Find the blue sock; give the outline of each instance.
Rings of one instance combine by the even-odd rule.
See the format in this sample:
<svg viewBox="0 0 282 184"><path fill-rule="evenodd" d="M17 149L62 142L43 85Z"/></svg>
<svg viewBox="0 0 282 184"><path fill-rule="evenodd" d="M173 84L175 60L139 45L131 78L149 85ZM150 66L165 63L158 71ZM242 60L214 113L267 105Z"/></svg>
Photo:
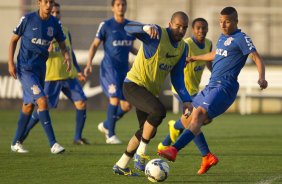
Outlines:
<svg viewBox="0 0 282 184"><path fill-rule="evenodd" d="M165 146L169 146L172 142L170 138L170 134L168 134L162 142L163 145Z"/></svg>
<svg viewBox="0 0 282 184"><path fill-rule="evenodd" d="M25 132L23 136L20 141L22 144L28 135L30 131L39 121L39 117L37 111L33 111L33 113L26 127Z"/></svg>
<svg viewBox="0 0 282 184"><path fill-rule="evenodd" d="M178 130L182 130L181 131L185 129L185 128L182 123L180 119L178 119L174 125L174 128Z"/></svg>
<svg viewBox="0 0 282 184"><path fill-rule="evenodd" d="M189 129L185 129L179 138L173 146L174 146L178 151L185 147L187 144L193 140L195 136Z"/></svg>
<svg viewBox="0 0 282 184"><path fill-rule="evenodd" d="M107 114L107 119L104 123L104 127L108 129L109 131L109 137L113 136L114 134L115 136L115 130L116 118L115 118L118 107L119 106L115 106L110 104L108 105Z"/></svg>
<svg viewBox="0 0 282 184"><path fill-rule="evenodd" d="M115 115L116 121L117 121L122 118L125 113L127 113L127 111L123 111L120 105L119 105L117 109L116 116Z"/></svg>
<svg viewBox="0 0 282 184"><path fill-rule="evenodd" d="M48 138L48 140L51 148L56 142L56 141L52 125L51 120L49 113L49 111L47 110L43 110L45 111L40 111L38 112L39 118L40 121Z"/></svg>
<svg viewBox="0 0 282 184"><path fill-rule="evenodd" d="M195 136L194 140L193 140L196 145L200 151L202 155L202 156L206 156L210 151L208 145L206 141L203 133L201 132L199 135Z"/></svg>
<svg viewBox="0 0 282 184"><path fill-rule="evenodd" d="M13 140L12 145L14 145L19 141L20 143L20 141L23 136L25 132L25 130L31 116L31 115L24 114L23 112L20 112L20 115L18 121L18 125L15 136Z"/></svg>
<svg viewBox="0 0 282 184"><path fill-rule="evenodd" d="M86 118L86 109L80 110L77 109L76 112L76 124L75 135L74 140L78 140L82 138L82 133L84 126Z"/></svg>

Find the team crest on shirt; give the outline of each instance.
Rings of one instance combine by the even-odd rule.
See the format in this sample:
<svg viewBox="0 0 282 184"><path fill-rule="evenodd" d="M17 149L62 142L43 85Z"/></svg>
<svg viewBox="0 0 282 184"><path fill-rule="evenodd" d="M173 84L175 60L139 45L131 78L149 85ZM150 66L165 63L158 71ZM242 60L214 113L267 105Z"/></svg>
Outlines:
<svg viewBox="0 0 282 184"><path fill-rule="evenodd" d="M32 90L34 95L36 95L40 94L41 91L39 87L37 86L39 85L34 85L31 87L31 91Z"/></svg>
<svg viewBox="0 0 282 184"><path fill-rule="evenodd" d="M54 31L53 27L48 27L47 30L47 34L49 37L53 37Z"/></svg>
<svg viewBox="0 0 282 184"><path fill-rule="evenodd" d="M117 89L116 91L116 85L112 84L111 83L108 87L108 92L109 94L113 94L116 93Z"/></svg>
<svg viewBox="0 0 282 184"><path fill-rule="evenodd" d="M224 43L224 46L229 46L232 42L234 39L233 37L229 37Z"/></svg>

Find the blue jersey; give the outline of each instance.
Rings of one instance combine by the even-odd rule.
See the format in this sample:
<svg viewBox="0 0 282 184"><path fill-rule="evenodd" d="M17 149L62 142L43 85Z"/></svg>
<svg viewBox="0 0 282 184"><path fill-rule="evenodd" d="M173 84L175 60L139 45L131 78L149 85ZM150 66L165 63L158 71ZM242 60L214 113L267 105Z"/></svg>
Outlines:
<svg viewBox="0 0 282 184"><path fill-rule="evenodd" d="M46 63L45 63L48 58L49 53L48 52L48 48L53 38L54 38L59 42L65 41L65 37L61 25L57 19L52 16L47 20L42 20L37 12L32 12L22 17L19 24L13 31L15 34L21 37L21 43L19 53L17 59L17 68L20 69L32 70L34 71L42 68L45 72Z"/></svg>
<svg viewBox="0 0 282 184"><path fill-rule="evenodd" d="M128 62L129 53L132 47L135 37L131 35L127 34L128 33L124 30L124 26L129 22L126 18L123 23L120 23L116 22L114 18L105 21L101 23L97 32L96 37L102 41L103 41L104 51L104 57L101 64L101 70L102 72L106 70L110 67L114 69L123 75L127 73L129 69Z"/></svg>
<svg viewBox="0 0 282 184"><path fill-rule="evenodd" d="M209 86L214 86L220 83L220 84L229 88L234 88L234 89L238 88L237 78L242 68L245 64L247 58L250 53L257 51L251 40L248 36L239 29L237 29L234 33L230 35L226 35L222 34L221 35L218 40L215 58L213 62L212 68L212 72L209 84Z"/></svg>

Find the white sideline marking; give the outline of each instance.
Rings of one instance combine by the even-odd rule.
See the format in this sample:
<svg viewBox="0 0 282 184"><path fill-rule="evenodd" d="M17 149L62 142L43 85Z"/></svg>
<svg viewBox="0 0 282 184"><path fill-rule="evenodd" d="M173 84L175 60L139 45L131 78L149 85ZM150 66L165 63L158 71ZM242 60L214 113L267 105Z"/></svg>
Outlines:
<svg viewBox="0 0 282 184"><path fill-rule="evenodd" d="M264 180L258 182L257 184L269 184L273 183L273 182L278 180L281 179L282 179L282 175L279 175L279 176Z"/></svg>

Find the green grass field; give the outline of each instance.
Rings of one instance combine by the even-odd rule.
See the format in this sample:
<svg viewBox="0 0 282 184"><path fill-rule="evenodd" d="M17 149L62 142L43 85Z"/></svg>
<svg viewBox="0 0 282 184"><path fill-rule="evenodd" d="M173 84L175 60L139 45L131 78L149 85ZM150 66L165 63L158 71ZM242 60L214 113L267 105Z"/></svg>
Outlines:
<svg viewBox="0 0 282 184"><path fill-rule="evenodd" d="M46 183L50 184L57 183L73 183L77 184L96 183L104 184L105 183L132 183L136 184L141 183L150 183L143 175L140 177L134 177L117 176L112 173L112 167L125 150L127 142L137 128L137 124L135 113L128 113L117 125L117 135L125 142L121 145L107 145L102 134L97 131L97 124L105 118L105 112L88 112L88 116L83 137L87 138L93 143L89 146L78 146L72 145L72 138L74 133L75 119L75 113L71 112L51 112L53 119L53 124L58 142L66 148L66 152L61 155L51 155L47 139L40 124L33 129L24 146L31 152L27 154L19 154L10 152L10 144L14 135L15 131L18 112L14 111L1 111L0 113L0 184L13 183L38 183L42 184ZM229 114L216 118L213 123L203 128L211 150L218 156L220 160L219 164L210 170L206 175L198 176L196 173L199 168L201 160L201 156L193 143L181 151L175 163L169 163L170 167L170 174L165 183L226 184L236 183L249 184L273 184L282 183L282 115L258 115L242 116L234 114ZM178 116L169 113L161 126L156 136L150 143L148 155L152 158L157 158L156 151L157 144L163 139L167 132L167 121L170 119L176 119ZM133 167L132 162L129 166Z"/></svg>

